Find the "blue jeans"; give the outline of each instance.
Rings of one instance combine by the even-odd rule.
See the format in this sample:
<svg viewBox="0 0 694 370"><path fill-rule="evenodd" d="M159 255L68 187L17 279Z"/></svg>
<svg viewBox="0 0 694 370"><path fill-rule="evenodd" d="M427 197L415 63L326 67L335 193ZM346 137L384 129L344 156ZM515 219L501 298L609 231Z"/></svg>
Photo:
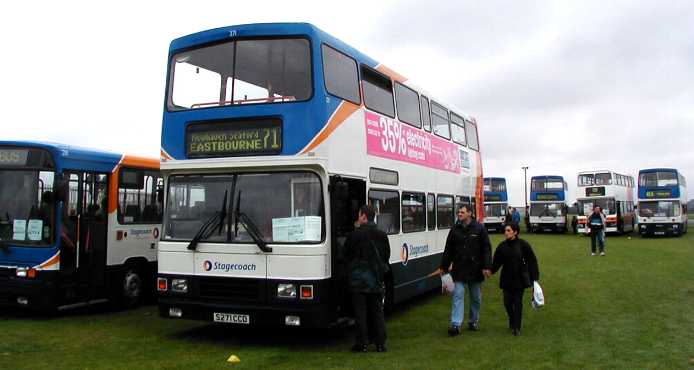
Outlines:
<svg viewBox="0 0 694 370"><path fill-rule="evenodd" d="M469 307L469 322L473 322L476 323L479 319L479 315L481 304L481 282L465 282L455 281L455 286L453 294L452 303L451 324L454 326L459 326L462 324L464 316L464 300L466 287L469 293L469 297L471 301Z"/></svg>
<svg viewBox="0 0 694 370"><path fill-rule="evenodd" d="M591 230L591 251L592 253L596 253L596 245L597 243L600 251L600 252L604 252L605 246L605 231L602 229L598 230Z"/></svg>

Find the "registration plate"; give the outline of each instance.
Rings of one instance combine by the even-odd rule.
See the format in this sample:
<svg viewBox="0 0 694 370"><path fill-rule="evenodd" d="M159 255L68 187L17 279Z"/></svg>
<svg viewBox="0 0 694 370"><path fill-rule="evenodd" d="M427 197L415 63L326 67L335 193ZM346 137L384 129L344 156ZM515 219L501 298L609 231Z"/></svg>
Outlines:
<svg viewBox="0 0 694 370"><path fill-rule="evenodd" d="M239 324L250 324L250 319L249 315L238 314L226 313L214 313L213 317L213 321L216 322L230 323Z"/></svg>

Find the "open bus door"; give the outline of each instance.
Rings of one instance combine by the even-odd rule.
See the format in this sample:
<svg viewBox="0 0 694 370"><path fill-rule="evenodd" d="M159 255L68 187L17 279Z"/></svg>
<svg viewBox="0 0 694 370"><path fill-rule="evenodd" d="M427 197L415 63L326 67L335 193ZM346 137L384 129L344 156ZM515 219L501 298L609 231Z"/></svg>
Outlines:
<svg viewBox="0 0 694 370"><path fill-rule="evenodd" d="M70 171L65 174L69 185L69 192L64 210L64 221L63 226L65 233L61 245L61 284L64 290L63 308L67 308L86 304L104 296L106 281L106 252L108 208L108 174L100 174Z"/></svg>
<svg viewBox="0 0 694 370"><path fill-rule="evenodd" d="M331 256L333 288L335 295L336 308L340 317L351 316L351 304L347 282L347 267L344 260L344 245L348 235L354 231L359 209L366 201L366 181L357 179L348 179L337 176L330 176L330 186L331 244Z"/></svg>

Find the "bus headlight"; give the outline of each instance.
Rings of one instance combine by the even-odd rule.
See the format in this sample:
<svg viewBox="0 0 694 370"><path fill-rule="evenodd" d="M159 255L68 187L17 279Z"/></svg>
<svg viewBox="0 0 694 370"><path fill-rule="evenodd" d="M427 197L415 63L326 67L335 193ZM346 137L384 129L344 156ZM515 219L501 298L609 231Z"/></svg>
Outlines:
<svg viewBox="0 0 694 370"><path fill-rule="evenodd" d="M28 269L24 268L17 268L16 271L16 277L25 278L27 277L27 273Z"/></svg>
<svg viewBox="0 0 694 370"><path fill-rule="evenodd" d="M188 292L188 287L187 280L185 279L172 279L171 284L171 290L175 292L186 293Z"/></svg>
<svg viewBox="0 0 694 370"><path fill-rule="evenodd" d="M295 299L297 296L297 292L296 285L294 284L278 284L277 289L277 297L282 298L288 298Z"/></svg>
<svg viewBox="0 0 694 370"><path fill-rule="evenodd" d="M36 270L32 268L17 268L16 271L16 277L23 278L33 279L36 278Z"/></svg>

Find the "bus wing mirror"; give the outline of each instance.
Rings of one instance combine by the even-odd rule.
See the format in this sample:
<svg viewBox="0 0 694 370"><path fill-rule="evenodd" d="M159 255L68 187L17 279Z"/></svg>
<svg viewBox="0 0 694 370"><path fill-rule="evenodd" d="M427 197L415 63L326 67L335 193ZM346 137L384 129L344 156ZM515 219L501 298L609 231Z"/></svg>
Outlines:
<svg viewBox="0 0 694 370"><path fill-rule="evenodd" d="M59 177L61 178L56 179L55 183L54 198L57 203L61 201L66 203L68 195L69 184L68 180L63 177Z"/></svg>

